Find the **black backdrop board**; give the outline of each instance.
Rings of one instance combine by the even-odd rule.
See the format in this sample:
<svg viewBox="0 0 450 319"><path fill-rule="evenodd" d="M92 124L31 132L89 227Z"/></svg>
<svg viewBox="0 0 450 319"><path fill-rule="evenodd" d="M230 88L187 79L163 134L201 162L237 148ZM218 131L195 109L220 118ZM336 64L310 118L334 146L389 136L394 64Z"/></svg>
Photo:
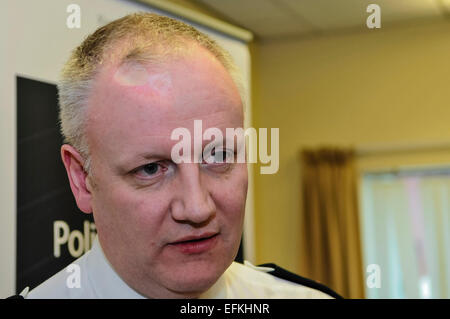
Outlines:
<svg viewBox="0 0 450 319"><path fill-rule="evenodd" d="M83 214L76 206L60 156L60 148L62 141L58 125L57 90L55 85L20 77L16 77L17 95L17 252L16 275L16 289L17 293L27 286L33 288L69 264L76 258L69 253L69 237L76 256L80 254L80 248L84 249L86 233L89 233L89 245L95 230L91 214ZM55 258L54 238L56 236L60 242L60 256ZM68 238L64 244L64 236Z"/></svg>

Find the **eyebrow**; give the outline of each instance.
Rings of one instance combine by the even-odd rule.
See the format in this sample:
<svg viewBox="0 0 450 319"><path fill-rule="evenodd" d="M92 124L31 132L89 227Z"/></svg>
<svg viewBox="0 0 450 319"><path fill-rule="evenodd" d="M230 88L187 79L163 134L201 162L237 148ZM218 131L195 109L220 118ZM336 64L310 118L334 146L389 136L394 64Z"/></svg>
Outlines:
<svg viewBox="0 0 450 319"><path fill-rule="evenodd" d="M166 154L157 150L153 151L148 151L137 154L120 160L116 165L118 169L125 172L135 168L134 165L130 168L131 163L133 163L145 160L150 161L156 161L169 158L171 159L171 153L173 145L170 149L169 157ZM204 140L202 135L202 154L205 150L205 147L211 143L213 147L221 146L225 148L227 139L225 134L221 143L216 139L210 139ZM193 145L191 142L191 154L192 156ZM233 142L233 147L236 147L234 140ZM146 163L142 163L143 166Z"/></svg>
<svg viewBox="0 0 450 319"><path fill-rule="evenodd" d="M145 152L139 154L121 159L115 164L116 169L120 171L122 173L127 173L130 171L140 166L138 165L145 165L145 164L144 160L149 161L157 161L167 157L167 156L160 153L154 152ZM142 164L137 164L137 162L142 162Z"/></svg>

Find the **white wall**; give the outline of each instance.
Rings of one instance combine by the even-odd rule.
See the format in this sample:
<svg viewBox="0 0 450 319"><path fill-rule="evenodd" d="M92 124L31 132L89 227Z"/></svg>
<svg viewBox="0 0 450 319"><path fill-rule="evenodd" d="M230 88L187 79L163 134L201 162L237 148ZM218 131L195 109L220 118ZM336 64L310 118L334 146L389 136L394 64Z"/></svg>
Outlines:
<svg viewBox="0 0 450 319"><path fill-rule="evenodd" d="M150 11L148 7L125 1L115 0L41 0L37 1L27 0L0 0L0 171L0 297L5 297L15 292L16 202L16 96L15 80L16 74L52 83L56 83L61 67L68 57L71 50L100 25L129 13L141 10ZM250 56L246 44L218 33L200 28L210 34L231 53L242 71L247 84L250 90ZM245 241L248 259L253 260L253 217L253 190L250 186L245 234L249 239ZM73 2L81 7L81 29L69 29L66 25L67 16L66 7ZM251 117L250 106L247 110L246 126L250 125ZM252 185L252 176L250 175L250 185Z"/></svg>

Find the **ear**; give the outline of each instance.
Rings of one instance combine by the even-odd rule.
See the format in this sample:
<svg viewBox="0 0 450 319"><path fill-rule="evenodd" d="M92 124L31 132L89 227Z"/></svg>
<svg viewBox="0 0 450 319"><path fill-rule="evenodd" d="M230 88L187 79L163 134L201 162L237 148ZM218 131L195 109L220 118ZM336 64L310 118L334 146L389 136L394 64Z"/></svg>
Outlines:
<svg viewBox="0 0 450 319"><path fill-rule="evenodd" d="M87 181L87 174L84 169L83 166L84 161L82 157L75 148L67 144L63 144L61 148L61 155L68 177L71 189L76 201L78 207L82 212L87 213L92 213L91 199L92 199L90 190L88 188Z"/></svg>

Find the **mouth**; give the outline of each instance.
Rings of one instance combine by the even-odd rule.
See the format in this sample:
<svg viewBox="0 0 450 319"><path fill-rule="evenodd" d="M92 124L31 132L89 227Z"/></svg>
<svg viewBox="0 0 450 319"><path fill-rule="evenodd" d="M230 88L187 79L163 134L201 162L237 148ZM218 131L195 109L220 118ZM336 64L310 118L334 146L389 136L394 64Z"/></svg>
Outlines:
<svg viewBox="0 0 450 319"><path fill-rule="evenodd" d="M190 236L184 237L173 242L168 244L169 247L171 247L184 254L198 254L206 252L213 248L216 244L219 233L207 233L197 236Z"/></svg>

